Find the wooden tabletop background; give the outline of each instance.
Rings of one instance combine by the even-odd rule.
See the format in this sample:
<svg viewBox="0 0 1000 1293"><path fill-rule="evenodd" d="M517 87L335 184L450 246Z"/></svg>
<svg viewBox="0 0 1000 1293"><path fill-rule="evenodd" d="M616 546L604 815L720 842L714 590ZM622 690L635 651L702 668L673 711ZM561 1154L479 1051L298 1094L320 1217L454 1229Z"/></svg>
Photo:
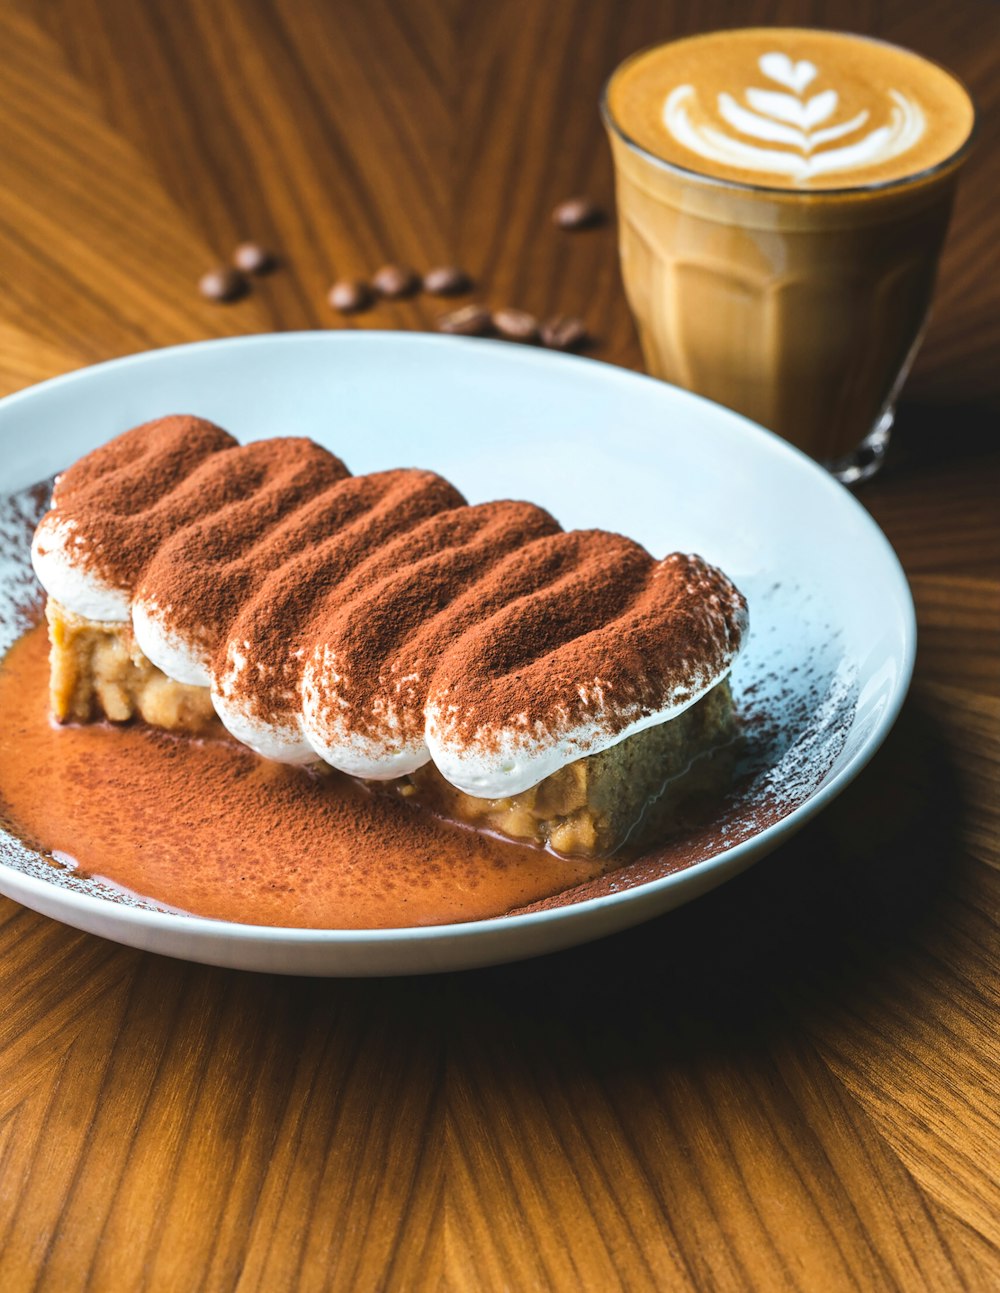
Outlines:
<svg viewBox="0 0 1000 1293"><path fill-rule="evenodd" d="M572 236L551 229L552 204L579 191L611 203L611 169L595 106L603 79L628 51L674 34L717 25L794 22L870 31L940 59L966 79L983 111L979 148L968 167L944 263L934 322L906 394L888 469L859 495L896 546L912 583L921 631L916 681L895 732L858 783L790 845L711 896L626 935L536 962L449 977L382 981L300 981L210 969L122 949L0 900L0 1290L575 1290L1000 1289L1000 425L999 7L990 0L693 4L656 0L9 0L0 6L0 371L3 393L93 361L199 337L293 328L430 328L441 306L424 297L342 321L324 303L332 279L369 273L385 260L465 265L486 302L583 315L596 338L594 357L637 367L640 359L618 279L613 228ZM216 307L198 298L197 278L246 237L274 246L283 265L238 305Z"/></svg>

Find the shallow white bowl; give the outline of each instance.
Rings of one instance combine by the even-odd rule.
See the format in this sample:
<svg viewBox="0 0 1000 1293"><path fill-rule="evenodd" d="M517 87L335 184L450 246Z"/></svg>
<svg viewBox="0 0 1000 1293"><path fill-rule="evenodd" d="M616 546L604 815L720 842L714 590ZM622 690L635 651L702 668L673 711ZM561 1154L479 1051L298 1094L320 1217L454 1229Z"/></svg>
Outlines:
<svg viewBox="0 0 1000 1293"><path fill-rule="evenodd" d="M733 677L736 691L753 679L776 707L788 704L789 680L809 676L810 725L790 762L776 761L771 784L797 779L796 806L781 820L681 872L615 893L551 910L456 925L376 931L309 930L230 924L131 906L84 891L18 841L0 831L0 892L58 920L132 946L215 965L307 975L374 975L430 972L488 965L565 948L647 920L710 890L780 844L834 798L863 768L894 723L910 681L915 648L915 618L907 581L887 540L858 502L820 468L781 440L735 414L671 386L597 362L499 343L398 333L314 332L211 341L142 354L60 377L0 401L0 493L11 493L47 477L123 429L169 412L192 412L215 420L244 440L284 434L309 435L338 453L355 473L407 465L436 469L474 501L519 496L549 508L566 528L598 526L627 533L659 556L674 550L696 551L724 569L749 597L753 632ZM0 535L0 583L10 599L26 568Z"/></svg>

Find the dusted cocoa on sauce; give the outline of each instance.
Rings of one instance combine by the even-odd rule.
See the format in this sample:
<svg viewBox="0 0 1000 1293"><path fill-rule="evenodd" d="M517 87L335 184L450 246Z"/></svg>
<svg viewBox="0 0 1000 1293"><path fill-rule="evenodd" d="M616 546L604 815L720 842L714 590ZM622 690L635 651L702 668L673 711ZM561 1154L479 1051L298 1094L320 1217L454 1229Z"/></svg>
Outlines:
<svg viewBox="0 0 1000 1293"><path fill-rule="evenodd" d="M337 773L316 782L299 769L268 763L233 743L180 740L142 727L57 727L47 710L47 646L42 626L22 638L0 664L0 702L9 721L0 728L0 823L37 849L74 858L96 878L182 912L250 923L309 928L361 928L431 924L550 909L621 892L702 863L776 825L809 797L837 756L854 717L855 691L848 685L835 699L807 661L802 679L780 691L774 706L744 712L744 758L729 795L703 821L640 856L597 863L566 859L443 823L398 800L374 798ZM295 850L303 830L313 830L310 843ZM749 694L768 680L749 683Z"/></svg>
<svg viewBox="0 0 1000 1293"><path fill-rule="evenodd" d="M40 625L19 640L0 665L0 815L27 843L75 860L81 869L167 906L193 914L253 924L313 928L380 928L446 923L500 915L596 877L600 863L564 859L444 823L402 801L371 794L335 772L319 778L303 770L262 760L236 743L175 738L140 726L57 727L47 708L47 639Z"/></svg>

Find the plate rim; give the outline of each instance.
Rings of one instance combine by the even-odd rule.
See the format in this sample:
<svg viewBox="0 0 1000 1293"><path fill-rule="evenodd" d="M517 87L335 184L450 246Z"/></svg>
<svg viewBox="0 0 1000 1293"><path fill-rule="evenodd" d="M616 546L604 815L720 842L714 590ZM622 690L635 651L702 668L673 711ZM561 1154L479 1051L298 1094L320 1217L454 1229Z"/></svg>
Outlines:
<svg viewBox="0 0 1000 1293"><path fill-rule="evenodd" d="M597 358L515 346L503 341L381 329L353 329L256 333L200 340L138 351L59 374L0 398L0 415L50 389L92 380L95 374L139 368L151 362L196 351L288 347L303 343L344 346L390 344L445 350L486 347L509 363L534 367L598 366L603 379L629 386L635 383L656 388L665 398L701 408L710 418L727 421L758 440L765 452L788 456L811 475L815 483L848 507L882 555L900 596L901 666L891 694L871 733L841 769L783 818L737 844L681 870L621 890L554 907L496 917L423 926L397 926L375 929L310 928L253 924L131 906L77 891L26 873L0 859L0 867L24 893L52 897L83 915L124 918L129 926L154 932L174 932L197 941L221 938L242 944L263 939L280 945L373 946L405 942L467 942L489 931L518 931L544 924L561 924L694 884L702 893L715 886L720 869L735 874L807 824L867 767L897 720L912 682L917 642L916 612L907 576L891 542L862 503L808 455L759 424L707 398L639 372ZM8 433L0 424L0 438Z"/></svg>

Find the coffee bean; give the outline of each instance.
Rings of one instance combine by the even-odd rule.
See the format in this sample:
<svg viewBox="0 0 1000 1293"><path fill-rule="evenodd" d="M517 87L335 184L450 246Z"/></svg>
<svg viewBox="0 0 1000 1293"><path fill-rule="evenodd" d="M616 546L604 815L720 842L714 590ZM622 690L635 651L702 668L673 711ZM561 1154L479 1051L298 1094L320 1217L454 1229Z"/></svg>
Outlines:
<svg viewBox="0 0 1000 1293"><path fill-rule="evenodd" d="M242 297L248 289L247 279L237 270L226 266L219 266L205 273L198 282L199 293L207 299L217 303L228 303Z"/></svg>
<svg viewBox="0 0 1000 1293"><path fill-rule="evenodd" d="M529 342L537 340L539 333L538 320L531 314L523 310L509 307L504 307L493 312L492 317L493 326L502 337L513 341Z"/></svg>
<svg viewBox="0 0 1000 1293"><path fill-rule="evenodd" d="M466 291L471 285L469 277L463 270L455 266L438 266L426 272L423 278L423 288L429 293L436 295L455 295Z"/></svg>
<svg viewBox="0 0 1000 1293"><path fill-rule="evenodd" d="M373 277L372 284L378 295L388 299L401 299L414 293L419 285L419 278L411 268L393 264L387 264L379 269Z"/></svg>
<svg viewBox="0 0 1000 1293"><path fill-rule="evenodd" d="M553 221L559 228L569 231L575 231L594 227L604 222L604 212L598 205L588 198L579 196L567 200L556 206L552 214Z"/></svg>
<svg viewBox="0 0 1000 1293"><path fill-rule="evenodd" d="M340 313L347 314L359 312L367 308L371 303L371 290L365 282L358 280L340 280L332 285L328 293L327 299L330 306Z"/></svg>
<svg viewBox="0 0 1000 1293"><path fill-rule="evenodd" d="M564 351L576 349L583 345L587 338L587 332L583 321L576 317L564 316L554 316L544 322L541 329L541 340L546 347Z"/></svg>
<svg viewBox="0 0 1000 1293"><path fill-rule="evenodd" d="M485 336L491 329L491 315L484 305L470 304L437 318L437 327L439 331L455 335L474 336Z"/></svg>
<svg viewBox="0 0 1000 1293"><path fill-rule="evenodd" d="M275 266L275 259L272 253L259 243L248 241L241 244L235 248L232 258L233 264L244 273L252 275L266 273Z"/></svg>

